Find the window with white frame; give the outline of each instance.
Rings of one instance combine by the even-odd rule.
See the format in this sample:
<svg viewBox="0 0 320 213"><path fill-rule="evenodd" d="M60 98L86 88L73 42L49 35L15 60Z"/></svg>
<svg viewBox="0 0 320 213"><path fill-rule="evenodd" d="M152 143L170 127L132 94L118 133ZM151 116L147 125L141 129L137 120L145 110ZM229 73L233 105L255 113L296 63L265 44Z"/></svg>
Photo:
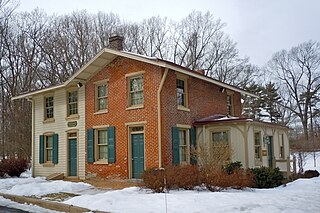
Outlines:
<svg viewBox="0 0 320 213"><path fill-rule="evenodd" d="M78 114L78 93L75 89L75 91L72 91L68 92L68 116Z"/></svg>
<svg viewBox="0 0 320 213"><path fill-rule="evenodd" d="M49 96L45 97L45 120L49 119L53 119L54 117L54 100L53 96Z"/></svg>
<svg viewBox="0 0 320 213"><path fill-rule="evenodd" d="M212 142L217 143L223 143L227 144L228 142L228 132L226 131L218 131L220 132L216 131L218 132L212 132Z"/></svg>
<svg viewBox="0 0 320 213"><path fill-rule="evenodd" d="M107 160L108 158L108 144L107 129L103 129L105 130L97 130L97 154L96 159L99 160Z"/></svg>
<svg viewBox="0 0 320 213"><path fill-rule="evenodd" d="M254 143L255 155L255 159L259 161L261 161L261 133L259 132L255 132L254 135Z"/></svg>
<svg viewBox="0 0 320 213"><path fill-rule="evenodd" d="M129 106L142 105L143 105L144 101L144 86L143 75L137 75L139 76L134 76L129 78Z"/></svg>
<svg viewBox="0 0 320 213"><path fill-rule="evenodd" d="M106 81L104 84L100 84L96 85L96 111L108 110L108 84Z"/></svg>
<svg viewBox="0 0 320 213"><path fill-rule="evenodd" d="M53 154L53 135L49 135L51 136L45 136L45 162L52 162Z"/></svg>

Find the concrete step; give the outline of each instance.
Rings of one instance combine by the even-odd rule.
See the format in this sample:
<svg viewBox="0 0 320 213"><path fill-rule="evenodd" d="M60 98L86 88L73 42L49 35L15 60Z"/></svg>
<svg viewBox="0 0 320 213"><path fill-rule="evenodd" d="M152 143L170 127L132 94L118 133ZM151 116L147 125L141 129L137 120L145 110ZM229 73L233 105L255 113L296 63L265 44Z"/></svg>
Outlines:
<svg viewBox="0 0 320 213"><path fill-rule="evenodd" d="M50 174L50 175L46 177L46 180L63 180L64 176L64 173L52 173L54 174Z"/></svg>

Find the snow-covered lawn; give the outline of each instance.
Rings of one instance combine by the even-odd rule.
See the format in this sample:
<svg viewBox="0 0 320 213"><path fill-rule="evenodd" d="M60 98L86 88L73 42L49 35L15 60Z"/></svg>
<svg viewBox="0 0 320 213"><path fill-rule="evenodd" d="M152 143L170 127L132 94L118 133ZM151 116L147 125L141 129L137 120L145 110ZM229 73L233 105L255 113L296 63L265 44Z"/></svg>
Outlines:
<svg viewBox="0 0 320 213"><path fill-rule="evenodd" d="M309 179L300 179L286 185L271 189L248 189L243 191L235 190L228 190L221 192L193 191L175 190L166 194L160 193L153 193L149 190L133 187L120 190L103 191L94 189L91 185L83 183L77 183L62 181L47 181L43 178L32 178L25 174L25 178L14 178L0 179L0 192L4 193L20 195L41 195L60 192L68 192L82 194L63 202L65 203L75 205L95 210L126 213L127 212L133 213L137 212L141 213L145 212L162 213L167 211L171 213L189 212L192 213L221 212L225 213L232 212L257 212L261 213L266 212L319 212L320 208L320 177ZM37 209L38 207L17 204L0 197L0 205L13 206L33 212L45 212L45 210ZM319 157L317 159L317 168L313 167L312 155L309 155L305 169L316 169L320 172L320 153L317 153Z"/></svg>

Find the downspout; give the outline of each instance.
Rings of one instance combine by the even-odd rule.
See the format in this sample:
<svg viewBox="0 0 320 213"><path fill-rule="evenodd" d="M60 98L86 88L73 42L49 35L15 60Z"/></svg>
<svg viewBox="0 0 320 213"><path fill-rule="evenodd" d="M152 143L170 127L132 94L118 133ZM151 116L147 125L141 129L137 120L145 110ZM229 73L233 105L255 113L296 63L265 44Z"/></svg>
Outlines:
<svg viewBox="0 0 320 213"><path fill-rule="evenodd" d="M159 88L157 92L157 102L158 120L158 156L159 168L163 167L162 166L162 154L161 139L162 141L161 135L162 131L161 133L161 92L165 81L168 73L168 68L165 68L165 71L162 77Z"/></svg>
<svg viewBox="0 0 320 213"><path fill-rule="evenodd" d="M32 134L31 153L32 151L31 155L32 175L32 177L35 177L34 168L35 170L35 163L34 159L35 155L35 149L34 151L35 147L34 143L35 137L35 111L34 100L31 98L26 98L27 100L28 101L32 103Z"/></svg>

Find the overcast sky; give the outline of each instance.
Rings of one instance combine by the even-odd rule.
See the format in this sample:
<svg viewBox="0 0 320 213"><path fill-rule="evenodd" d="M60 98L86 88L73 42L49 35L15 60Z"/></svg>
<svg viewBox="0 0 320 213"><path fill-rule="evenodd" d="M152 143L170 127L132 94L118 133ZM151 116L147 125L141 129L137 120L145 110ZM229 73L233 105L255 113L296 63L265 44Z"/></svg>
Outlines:
<svg viewBox="0 0 320 213"><path fill-rule="evenodd" d="M38 7L39 8L50 14L63 14L78 10L86 9L89 13L95 13L99 11L112 12L118 14L122 19L132 21L139 21L145 18L159 15L177 21L185 17L194 10L204 12L209 11L228 25L223 30L229 34L232 39L238 43L238 47L241 56L249 56L252 63L262 66L271 58L273 53L282 49L289 49L294 46L305 41L312 40L320 41L320 0L163 0L159 1L151 0L117 0L113 1L101 0L20 0L20 5L17 11L30 11Z"/></svg>

